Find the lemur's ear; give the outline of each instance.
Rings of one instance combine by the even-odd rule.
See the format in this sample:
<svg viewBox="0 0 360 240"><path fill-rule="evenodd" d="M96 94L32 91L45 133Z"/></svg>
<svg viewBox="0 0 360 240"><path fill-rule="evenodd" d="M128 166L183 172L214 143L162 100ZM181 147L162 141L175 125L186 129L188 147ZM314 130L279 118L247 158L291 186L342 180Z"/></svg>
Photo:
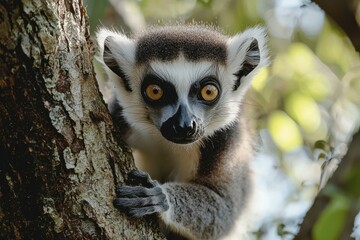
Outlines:
<svg viewBox="0 0 360 240"><path fill-rule="evenodd" d="M256 73L259 68L268 64L268 59L266 45L266 35L263 28L251 28L243 32L236 35L228 40L227 44L228 52L228 66L232 74L236 76L236 82L234 83L233 90L237 90L240 85L244 82L249 82L254 74Z"/></svg>
<svg viewBox="0 0 360 240"><path fill-rule="evenodd" d="M135 62L135 43L125 35L121 33L114 32L106 29L102 29L97 32L97 37L98 45L100 49L100 61L103 61L110 70L121 78L127 91L132 91L130 84L129 78L130 74Z"/></svg>

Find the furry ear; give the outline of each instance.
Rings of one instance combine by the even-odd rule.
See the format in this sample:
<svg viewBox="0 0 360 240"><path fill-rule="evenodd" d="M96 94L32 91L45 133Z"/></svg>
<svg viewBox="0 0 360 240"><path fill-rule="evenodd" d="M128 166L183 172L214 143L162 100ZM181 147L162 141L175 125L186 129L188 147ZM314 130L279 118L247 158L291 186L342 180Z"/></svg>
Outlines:
<svg viewBox="0 0 360 240"><path fill-rule="evenodd" d="M135 61L135 43L125 35L121 33L115 32L105 29L101 29L96 34L98 43L100 50L100 59L110 70L121 78L124 84L125 89L131 92L132 90L130 85L129 76L134 65Z"/></svg>
<svg viewBox="0 0 360 240"><path fill-rule="evenodd" d="M244 77L246 77L245 81L248 82L251 78L257 71L261 67L268 65L268 59L266 45L266 35L264 29L258 27L254 28L251 28L243 32L236 35L228 40L227 44L228 54L228 62L231 73L236 76L236 80L233 87L234 91L238 89Z"/></svg>

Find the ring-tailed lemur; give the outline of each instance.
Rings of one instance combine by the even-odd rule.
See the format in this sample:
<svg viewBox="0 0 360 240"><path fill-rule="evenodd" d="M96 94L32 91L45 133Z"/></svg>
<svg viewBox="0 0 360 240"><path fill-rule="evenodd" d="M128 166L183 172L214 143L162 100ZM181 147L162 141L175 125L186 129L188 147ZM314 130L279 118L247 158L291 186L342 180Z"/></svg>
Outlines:
<svg viewBox="0 0 360 240"><path fill-rule="evenodd" d="M253 28L229 38L208 26L192 25L177 25L151 28L130 38L121 33L103 29L98 32L97 37L101 52L101 59L106 67L106 71L114 86L115 97L108 105L115 122L120 125L124 139L134 150L134 156L137 167L143 171L133 171L130 175L141 183L137 186L122 186L117 188L114 205L131 215L137 217L157 213L165 226L186 238L195 239L218 239L226 235L232 228L236 219L244 212L251 191L250 162L254 153L254 135L249 125L249 120L244 117L244 98L252 78L259 68L267 64L267 56L264 32L261 28Z"/></svg>

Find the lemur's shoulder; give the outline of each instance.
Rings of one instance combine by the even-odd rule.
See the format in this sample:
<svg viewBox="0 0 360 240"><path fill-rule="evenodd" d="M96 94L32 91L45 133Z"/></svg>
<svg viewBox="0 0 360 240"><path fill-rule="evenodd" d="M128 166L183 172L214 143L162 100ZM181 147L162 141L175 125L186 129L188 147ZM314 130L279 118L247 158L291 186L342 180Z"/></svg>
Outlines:
<svg viewBox="0 0 360 240"><path fill-rule="evenodd" d="M262 28L256 27L234 35L228 36L214 29L197 25L177 25L151 28L141 33L130 36L122 33L106 30L99 30L98 39L101 53L99 58L103 63L107 73L114 86L116 98L109 106L115 121L121 126L125 140L130 146L137 149L139 155L135 154L135 160L142 159L156 171L161 172L162 183L152 180L155 176L151 170L149 174L139 171L132 172L131 177L140 181L138 186L119 186L117 190L114 205L131 216L140 217L156 213L166 227L189 239L218 239L228 234L236 221L246 211L252 189L250 164L255 147L254 133L251 126L254 120L247 116L247 95L253 77L260 68L267 65L266 37Z"/></svg>

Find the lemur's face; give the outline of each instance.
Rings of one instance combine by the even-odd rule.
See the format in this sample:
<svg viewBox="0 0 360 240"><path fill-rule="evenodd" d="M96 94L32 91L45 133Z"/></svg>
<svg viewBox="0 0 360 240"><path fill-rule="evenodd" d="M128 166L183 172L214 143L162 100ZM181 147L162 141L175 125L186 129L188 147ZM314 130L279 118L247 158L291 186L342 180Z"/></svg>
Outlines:
<svg viewBox="0 0 360 240"><path fill-rule="evenodd" d="M148 134L161 134L165 139L178 144L189 144L211 135L217 130L224 128L235 121L240 112L240 107L249 84L255 68L260 64L260 53L259 46L264 44L263 36L252 36L260 31L251 30L231 38L227 37L207 28L196 26L173 26L153 29L133 39L128 38L121 34L105 31L98 33L98 41L104 45L103 56L104 63L109 67L108 73L113 80L119 102L123 109L123 116L133 128Z"/></svg>
<svg viewBox="0 0 360 240"><path fill-rule="evenodd" d="M149 118L167 140L182 144L191 143L202 138L211 122L212 116L216 115L218 104L222 96L222 84L219 79L219 68L216 63L210 62L201 62L197 63L189 62L182 57L170 62L163 62L159 61L151 62L141 82L141 94L146 107Z"/></svg>

